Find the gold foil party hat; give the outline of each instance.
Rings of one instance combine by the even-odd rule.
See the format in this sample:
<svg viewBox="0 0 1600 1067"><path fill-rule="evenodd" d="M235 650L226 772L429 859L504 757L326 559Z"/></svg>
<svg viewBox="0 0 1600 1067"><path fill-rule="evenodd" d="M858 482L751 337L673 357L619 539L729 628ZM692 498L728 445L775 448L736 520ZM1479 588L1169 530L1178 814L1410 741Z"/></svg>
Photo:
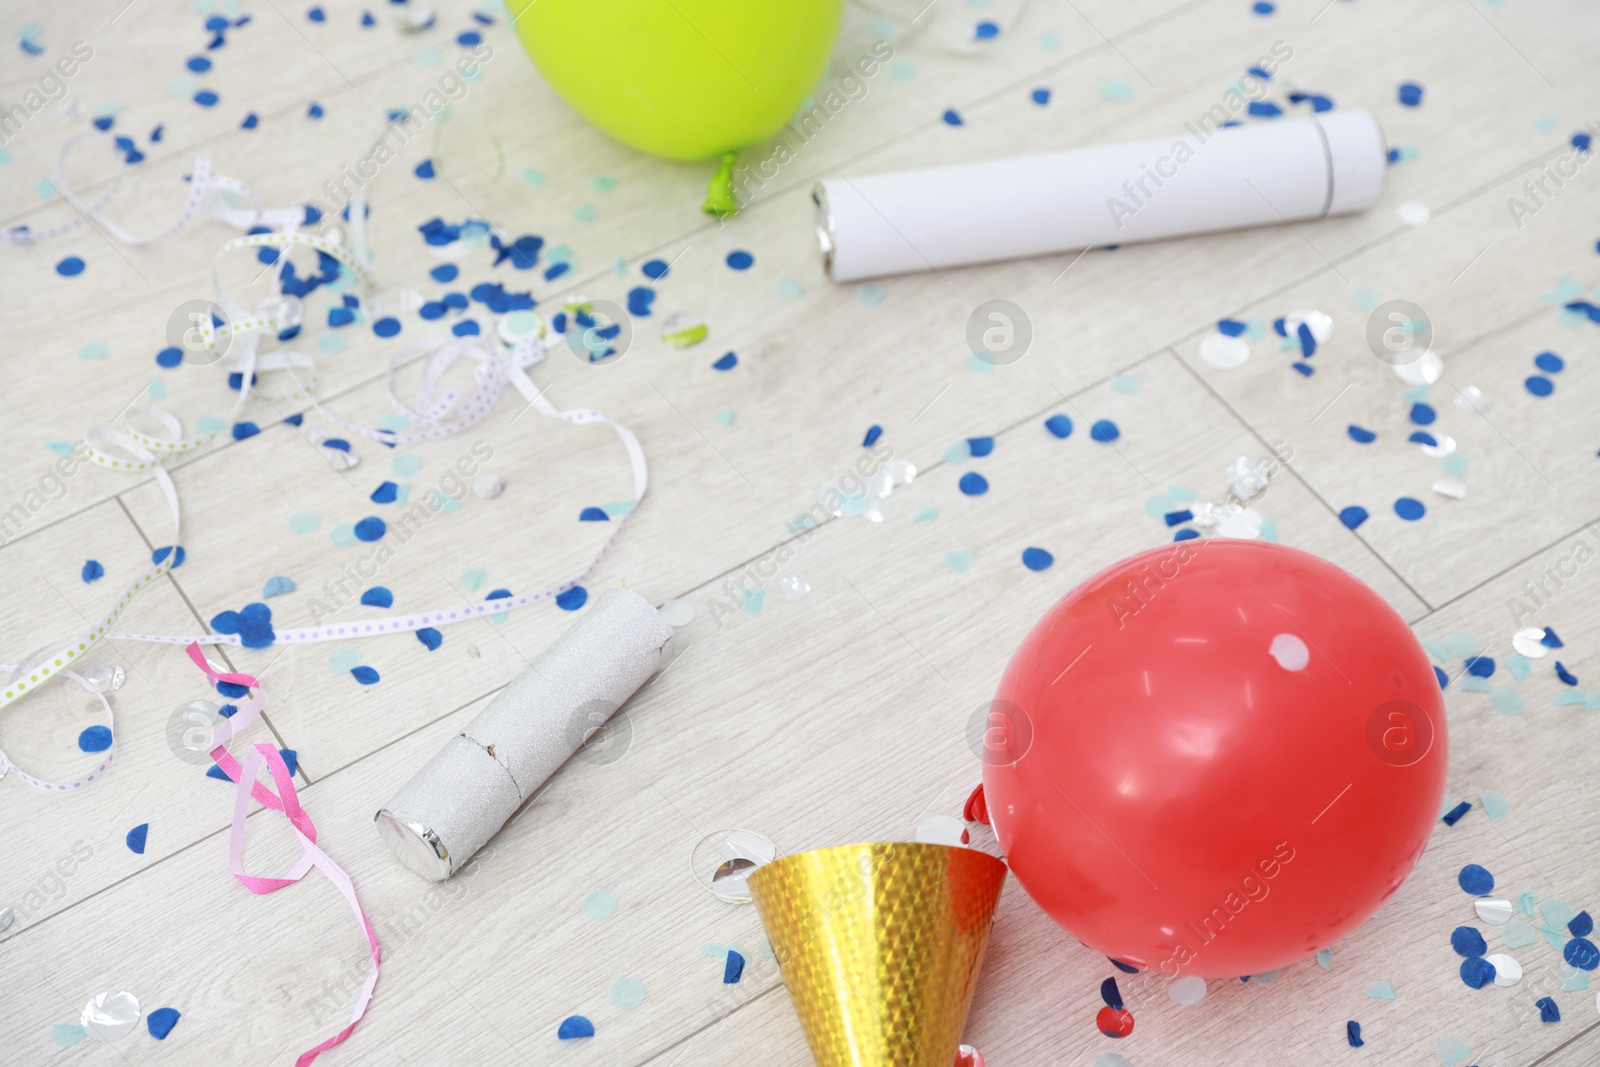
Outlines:
<svg viewBox="0 0 1600 1067"><path fill-rule="evenodd" d="M1006 871L1005 864L991 856L965 848L922 843L879 843L838 846L783 857L751 873L747 882L818 1067L950 1067L956 1055Z"/></svg>

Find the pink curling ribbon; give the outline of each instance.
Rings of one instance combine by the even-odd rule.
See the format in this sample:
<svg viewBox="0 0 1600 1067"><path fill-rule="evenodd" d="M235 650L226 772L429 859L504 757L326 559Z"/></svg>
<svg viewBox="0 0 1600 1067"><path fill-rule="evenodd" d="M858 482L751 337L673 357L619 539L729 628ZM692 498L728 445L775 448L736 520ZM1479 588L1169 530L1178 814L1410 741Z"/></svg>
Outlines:
<svg viewBox="0 0 1600 1067"><path fill-rule="evenodd" d="M254 676L219 671L206 661L197 644L191 643L185 651L215 685L219 680L249 687L253 692L234 715L213 729L211 756L237 784L229 848L230 872L253 894L264 895L296 883L314 868L321 870L343 896L363 928L371 950L372 964L347 1027L297 1057L296 1067L307 1067L325 1050L346 1040L363 1016L371 1000L379 972L382 951L350 880L341 867L316 845L316 827L300 803L293 780L280 753L270 744L256 744L249 750L242 767L224 744L258 716L265 703ZM268 807L281 812L291 823L302 844L302 856L283 877L266 877L248 874L244 869L245 825L249 799L253 798ZM276 788L276 793L255 779L264 761Z"/></svg>

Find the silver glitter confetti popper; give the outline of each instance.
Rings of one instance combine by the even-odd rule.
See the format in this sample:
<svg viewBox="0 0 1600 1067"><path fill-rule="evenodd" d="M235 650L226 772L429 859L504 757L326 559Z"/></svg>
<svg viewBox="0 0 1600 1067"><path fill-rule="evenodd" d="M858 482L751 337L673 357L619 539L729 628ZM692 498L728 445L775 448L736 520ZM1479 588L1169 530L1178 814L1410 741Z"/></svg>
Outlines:
<svg viewBox="0 0 1600 1067"><path fill-rule="evenodd" d="M400 860L427 880L442 881L458 871L583 743L671 657L673 629L650 603L633 590L617 587L608 592L489 703L485 709L421 768L374 817L381 835Z"/></svg>

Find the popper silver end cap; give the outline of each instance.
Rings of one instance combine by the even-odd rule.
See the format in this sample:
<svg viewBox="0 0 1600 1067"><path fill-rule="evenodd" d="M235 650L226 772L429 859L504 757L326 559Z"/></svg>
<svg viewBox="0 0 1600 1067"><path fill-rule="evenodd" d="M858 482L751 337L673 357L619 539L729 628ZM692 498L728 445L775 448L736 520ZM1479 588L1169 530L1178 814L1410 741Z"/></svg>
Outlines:
<svg viewBox="0 0 1600 1067"><path fill-rule="evenodd" d="M430 881L443 881L451 875L452 867L448 849L434 831L420 824L404 820L387 809L382 809L374 816L380 835L395 855L411 870Z"/></svg>

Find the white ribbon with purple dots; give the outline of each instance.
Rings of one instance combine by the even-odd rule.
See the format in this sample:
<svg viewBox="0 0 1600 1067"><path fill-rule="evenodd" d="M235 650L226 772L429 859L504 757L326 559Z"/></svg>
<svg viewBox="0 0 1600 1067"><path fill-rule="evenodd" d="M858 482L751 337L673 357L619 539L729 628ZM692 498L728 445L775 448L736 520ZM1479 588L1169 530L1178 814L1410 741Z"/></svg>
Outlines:
<svg viewBox="0 0 1600 1067"><path fill-rule="evenodd" d="M557 410L527 374L557 341L529 336L501 350L473 338L433 339L408 345L390 361L388 393L395 412L421 428L407 432L368 429L332 414L313 398L317 383L314 360L296 351L257 352L262 335L281 331L281 317L271 305L252 313L230 297L213 269L219 305L230 320L219 326L206 315L196 316L193 329L207 352L228 341L223 367L239 376L239 396L227 422L233 423L252 393L267 399L305 401L320 414L349 431L392 446L448 437L466 430L490 413L509 383L542 415L577 425L598 422L611 426L625 446L633 476L635 508L646 492L648 472L642 446L629 428L592 409ZM110 718L110 702L68 667L101 639L180 644L245 644L242 634L162 635L112 631L112 627L135 595L179 564L181 513L176 487L161 462L165 456L191 452L209 443L221 430L187 436L177 417L153 405L138 405L126 411L127 427L99 426L86 433L86 458L103 467L128 473L152 472L168 504L172 522L172 544L129 586L101 622L54 653L14 667L0 691L1 710L61 672L99 695ZM138 246L176 234L204 209L220 221L241 230L270 229L225 242L217 256L243 248L276 249L275 278L280 280L289 260L285 250L303 246L330 256L361 286L371 285L365 236L365 196L359 187L347 208L352 244L298 231L306 215L299 209L265 209L242 182L213 174L205 157L196 158L185 203L176 221L160 234L142 239L100 215L115 192L117 183L94 205L84 203L64 180L67 154L87 133L68 141L61 154L57 189L79 213L78 220L38 233L21 227L0 233L0 240L26 244L58 236L90 221L113 239ZM583 583L615 544L634 509L630 508L614 525L611 535L576 577L532 593L375 620L274 632L272 641L298 643L345 640L357 636L404 632L501 613L559 596ZM103 775L115 756L114 738L101 763L92 772L64 783L48 783L17 768L0 751L0 777L13 768L22 782L53 792L77 790ZM447 367L459 357L476 361L474 392L463 399L453 388L437 393ZM426 359L414 406L404 405L394 394L395 371L419 358ZM256 384L257 372L284 371L295 387L288 394L269 395ZM248 209L230 206L223 194L248 204ZM156 424L156 431L135 428L133 421ZM295 371L310 370L311 382L303 382Z"/></svg>

